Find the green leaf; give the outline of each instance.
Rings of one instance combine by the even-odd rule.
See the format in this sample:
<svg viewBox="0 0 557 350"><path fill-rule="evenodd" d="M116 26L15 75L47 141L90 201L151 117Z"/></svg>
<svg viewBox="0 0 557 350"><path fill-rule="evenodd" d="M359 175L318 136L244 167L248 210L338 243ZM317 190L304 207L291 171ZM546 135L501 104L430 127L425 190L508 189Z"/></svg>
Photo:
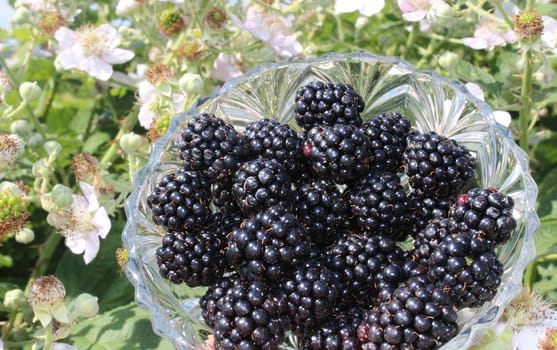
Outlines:
<svg viewBox="0 0 557 350"><path fill-rule="evenodd" d="M84 320L72 328L72 334L67 341L78 349L87 350L122 350L132 349L155 350L173 349L172 345L167 341L154 334L149 317L148 313L134 303L133 303L111 310L91 319Z"/></svg>
<svg viewBox="0 0 557 350"><path fill-rule="evenodd" d="M552 220L552 219L557 220L557 168L554 168L545 175L541 181L538 186L539 192L537 210L538 216L543 219Z"/></svg>
<svg viewBox="0 0 557 350"><path fill-rule="evenodd" d="M28 68L25 73L21 81L45 81L54 76L56 74L52 59L46 58L34 58L30 60Z"/></svg>
<svg viewBox="0 0 557 350"><path fill-rule="evenodd" d="M493 330L491 330L475 345L470 348L470 350L492 350L509 349L511 348L512 338L513 333L510 327L506 327L502 333L499 333Z"/></svg>
<svg viewBox="0 0 557 350"><path fill-rule="evenodd" d="M83 146L83 152L87 152L92 154L96 152L99 147L104 144L111 140L111 138L110 134L103 132L96 132L88 138L85 142Z"/></svg>
<svg viewBox="0 0 557 350"><path fill-rule="evenodd" d="M545 257L539 260L536 265L537 273L538 277L538 281L534 283L533 288L540 294L544 294L553 301L557 300L557 255L553 254L553 255Z"/></svg>
<svg viewBox="0 0 557 350"><path fill-rule="evenodd" d="M121 238L121 233L124 225L123 221L112 220L112 228L106 239L101 240L100 250L96 258L90 264L85 265L82 255L74 255L67 249L59 262L55 274L64 284L69 298L73 298L82 293L89 293L98 297L101 311L126 304L133 300L133 288L117 263L115 256L116 249L122 245Z"/></svg>
<svg viewBox="0 0 557 350"><path fill-rule="evenodd" d="M476 82L480 82L486 85L494 84L498 81L491 75L485 71L474 65L466 61L462 60L458 60L455 68L455 72L458 76L458 78L467 81Z"/></svg>
<svg viewBox="0 0 557 350"><path fill-rule="evenodd" d="M61 135L67 134L71 130L70 126L78 110L74 108L52 108L49 113L46 122L49 132Z"/></svg>
<svg viewBox="0 0 557 350"><path fill-rule="evenodd" d="M557 219L548 219L541 221L539 229L534 237L536 249L536 253L540 256L547 255L545 254L553 253L557 251Z"/></svg>

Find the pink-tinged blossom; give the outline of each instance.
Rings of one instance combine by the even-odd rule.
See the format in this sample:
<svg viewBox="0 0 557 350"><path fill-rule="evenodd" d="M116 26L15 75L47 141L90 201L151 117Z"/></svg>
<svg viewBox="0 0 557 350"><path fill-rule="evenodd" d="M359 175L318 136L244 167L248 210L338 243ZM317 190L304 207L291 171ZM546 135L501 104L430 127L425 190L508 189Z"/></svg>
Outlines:
<svg viewBox="0 0 557 350"><path fill-rule="evenodd" d="M154 121L159 117L163 115L173 115L183 110L185 103L185 96L181 94L169 93L169 96L164 95L160 90L148 81L142 81L139 85L138 90L139 100L141 104L138 116L138 120L141 126L146 129L150 129Z"/></svg>
<svg viewBox="0 0 557 350"><path fill-rule="evenodd" d="M100 244L100 238L105 239L111 228L111 223L105 208L99 205L95 189L90 185L84 182L80 182L80 186L84 195L73 195L73 202L69 208L61 212L52 212L46 217L49 224L59 229L63 237L65 237L65 245L75 254L82 254L86 264L90 263L96 256L99 250Z"/></svg>
<svg viewBox="0 0 557 350"><path fill-rule="evenodd" d="M285 18L275 13L271 12L265 11L257 6L250 6L247 8L245 21L243 23L240 19L233 15L231 17L236 24L241 28L247 31L264 42L274 50L276 54L285 57L290 57L299 55L303 50L302 46L297 40L295 35L291 30L291 23Z"/></svg>
<svg viewBox="0 0 557 350"><path fill-rule="evenodd" d="M337 0L335 3L334 9L336 13L347 13L351 12L358 11L363 15L368 17L380 12L384 8L385 4L385 0Z"/></svg>
<svg viewBox="0 0 557 350"><path fill-rule="evenodd" d="M486 50L491 51L497 46L503 46L509 43L515 43L517 40L517 36L514 30L510 29L508 26L493 19L482 17L475 29L473 37L467 37L462 39L464 45L477 50ZM512 2L507 2L502 4L503 9L507 15L512 16L519 12L519 8ZM495 16L501 20L503 16L499 11L495 11Z"/></svg>
<svg viewBox="0 0 557 350"><path fill-rule="evenodd" d="M440 1L438 0L398 0L398 4L400 9L401 9L403 18L408 21L412 22L416 22L420 21L425 18L433 4Z"/></svg>
<svg viewBox="0 0 557 350"><path fill-rule="evenodd" d="M107 80L112 76L113 72L112 64L118 64L126 62L130 60L134 57L134 52L119 48L121 38L115 28L107 24L103 24L96 28L87 25L82 27L75 31L62 27L56 31L55 37L59 44L61 49L56 60L61 67L65 69L77 69L83 71L96 78L103 81Z"/></svg>
<svg viewBox="0 0 557 350"><path fill-rule="evenodd" d="M547 16L542 16L543 24L543 30L541 36L541 42L543 46L551 50L553 54L557 54L557 47L556 49L557 41L557 22L554 18Z"/></svg>
<svg viewBox="0 0 557 350"><path fill-rule="evenodd" d="M226 81L229 79L236 77L241 76L243 73L236 61L234 57L220 52L213 64L213 70L211 73L210 77L222 81Z"/></svg>

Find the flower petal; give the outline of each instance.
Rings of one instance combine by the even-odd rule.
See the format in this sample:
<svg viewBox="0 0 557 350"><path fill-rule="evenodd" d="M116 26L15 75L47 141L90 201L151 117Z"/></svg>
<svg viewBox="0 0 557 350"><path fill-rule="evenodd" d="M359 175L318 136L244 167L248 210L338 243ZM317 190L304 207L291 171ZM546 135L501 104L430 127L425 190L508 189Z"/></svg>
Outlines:
<svg viewBox="0 0 557 350"><path fill-rule="evenodd" d="M33 310L34 312L34 321L39 320L42 326L46 327L50 324L52 320L52 316L51 312L43 309L39 309L41 310Z"/></svg>
<svg viewBox="0 0 557 350"><path fill-rule="evenodd" d="M155 118L155 114L150 110L151 105L150 103L146 103L141 106L138 115L138 120L141 126L145 128L146 129L150 129L153 122Z"/></svg>
<svg viewBox="0 0 557 350"><path fill-rule="evenodd" d="M55 38L58 42L61 48L64 49L70 48L74 45L76 40L76 36L75 32L66 27L60 27L55 33Z"/></svg>
<svg viewBox="0 0 557 350"><path fill-rule="evenodd" d="M68 48L61 51L57 56L56 61L65 69L71 69L79 67L84 58L80 50L75 50L72 48Z"/></svg>
<svg viewBox="0 0 557 350"><path fill-rule="evenodd" d="M335 1L334 9L335 13L346 13L353 12L359 9L361 5L361 1L353 0L339 0Z"/></svg>
<svg viewBox="0 0 557 350"><path fill-rule="evenodd" d="M93 232L88 234L86 239L84 241L84 247L85 251L83 256L85 264L89 264L96 256L98 253L100 246L100 241L97 235L97 234L93 233Z"/></svg>
<svg viewBox="0 0 557 350"><path fill-rule="evenodd" d="M541 41L543 45L549 48L555 48L557 41L557 21L549 16L543 16L543 30L541 36Z"/></svg>
<svg viewBox="0 0 557 350"><path fill-rule="evenodd" d="M51 345L50 350L76 350L78 349L73 346L65 343L60 343L56 342Z"/></svg>
<svg viewBox="0 0 557 350"><path fill-rule="evenodd" d="M72 253L77 255L82 254L85 250L85 241L80 235L74 234L70 234L65 237L65 245L69 248Z"/></svg>
<svg viewBox="0 0 557 350"><path fill-rule="evenodd" d="M121 39L120 36L117 31L114 27L106 23L99 26L92 31L95 33L104 40L108 43L108 48L112 49L116 48L120 43Z"/></svg>
<svg viewBox="0 0 557 350"><path fill-rule="evenodd" d="M421 9L418 10L409 12L402 13L402 17L406 20L411 22L415 22L420 21L425 18L427 14L427 10Z"/></svg>
<svg viewBox="0 0 557 350"><path fill-rule="evenodd" d="M104 207L100 207L95 213L92 220L92 224L98 229L98 235L103 238L105 238L109 232L111 228L111 222L109 218L106 210Z"/></svg>
<svg viewBox="0 0 557 350"><path fill-rule="evenodd" d="M65 302L61 302L56 305L53 306L51 310L53 317L59 322L64 323L68 323L70 322L69 313L64 303Z"/></svg>
<svg viewBox="0 0 557 350"><path fill-rule="evenodd" d="M475 37L466 37L468 38L463 38L462 41L464 45L476 50L486 49L488 47L487 42L487 41L481 38Z"/></svg>
<svg viewBox="0 0 557 350"><path fill-rule="evenodd" d="M98 57L94 56L90 56L85 58L81 63L79 69L83 70L93 77L94 77L102 81L107 81L111 76L113 72L112 66L103 61Z"/></svg>
<svg viewBox="0 0 557 350"><path fill-rule="evenodd" d="M107 63L112 64L118 64L126 62L130 60L134 57L134 52L128 50L117 48L115 48L115 49L109 52L104 53L101 57L102 60Z"/></svg>
<svg viewBox="0 0 557 350"><path fill-rule="evenodd" d="M383 0L375 0L371 1L367 0L363 0L359 6L359 10L361 14L368 17L380 12L384 7L385 5L385 1Z"/></svg>
<svg viewBox="0 0 557 350"><path fill-rule="evenodd" d="M84 209L87 211L92 212L98 209L99 205L96 192L93 186L90 185L80 180L79 184L82 191L88 203L88 207Z"/></svg>

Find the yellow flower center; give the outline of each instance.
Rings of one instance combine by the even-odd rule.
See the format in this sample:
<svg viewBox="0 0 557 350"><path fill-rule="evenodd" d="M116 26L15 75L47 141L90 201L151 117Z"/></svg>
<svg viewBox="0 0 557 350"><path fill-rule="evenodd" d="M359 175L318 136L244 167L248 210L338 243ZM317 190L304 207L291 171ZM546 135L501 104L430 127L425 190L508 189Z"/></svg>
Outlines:
<svg viewBox="0 0 557 350"><path fill-rule="evenodd" d="M84 56L88 57L95 56L99 56L107 51L106 39L102 37L90 27L85 27L76 35L78 35L77 39L79 44L82 49Z"/></svg>

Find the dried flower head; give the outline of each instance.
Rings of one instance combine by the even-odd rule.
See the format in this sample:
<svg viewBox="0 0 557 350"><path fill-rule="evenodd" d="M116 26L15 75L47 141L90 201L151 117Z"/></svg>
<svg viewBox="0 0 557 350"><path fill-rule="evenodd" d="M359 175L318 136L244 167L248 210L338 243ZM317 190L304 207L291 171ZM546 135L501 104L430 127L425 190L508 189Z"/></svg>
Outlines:
<svg viewBox="0 0 557 350"><path fill-rule="evenodd" d="M9 182L4 182L0 184L0 238L4 237L11 232L16 232L24 228L29 217L29 213L27 209L28 204L23 193L16 184Z"/></svg>
<svg viewBox="0 0 557 350"><path fill-rule="evenodd" d="M115 253L115 254L118 265L122 268L124 268L127 263L129 257L127 249L123 247L118 247Z"/></svg>
<svg viewBox="0 0 557 350"><path fill-rule="evenodd" d="M62 27L65 23L64 17L58 12L54 11L50 11L45 13L42 17L39 25L42 31L48 35L53 35L58 29Z"/></svg>
<svg viewBox="0 0 557 350"><path fill-rule="evenodd" d="M531 42L537 40L541 36L543 29L543 24L542 17L534 10L526 10L520 12L513 17L514 29L518 37L521 42Z"/></svg>
<svg viewBox="0 0 557 350"><path fill-rule="evenodd" d="M0 170L7 168L12 166L15 162L22 154L24 150L24 144L22 140L16 135L0 134Z"/></svg>
<svg viewBox="0 0 557 350"><path fill-rule="evenodd" d="M161 14L159 18L159 30L164 34L169 36L175 34L179 33L185 26L185 22L180 12L173 8L166 8Z"/></svg>
<svg viewBox="0 0 557 350"><path fill-rule="evenodd" d="M552 304L537 294L529 291L527 289L523 289L521 293L510 302L505 311L505 315L508 321L515 328L523 325L543 323L552 312Z"/></svg>
<svg viewBox="0 0 557 350"><path fill-rule="evenodd" d="M145 74L146 79L152 84L155 85L165 82L173 75L169 67L161 63L156 63L150 66L149 66Z"/></svg>
<svg viewBox="0 0 557 350"><path fill-rule="evenodd" d="M153 142L157 140L163 136L166 132L167 131L170 124L171 119L172 119L171 115L167 114L162 116L161 116L152 123L151 128L149 128L147 135Z"/></svg>
<svg viewBox="0 0 557 350"><path fill-rule="evenodd" d="M29 293L28 300L35 314L35 320L39 320L44 328L51 322L53 318L62 323L66 323L70 322L67 310L64 303L66 294L64 286L60 280L54 276L50 275L40 277L32 282Z"/></svg>
<svg viewBox="0 0 557 350"><path fill-rule="evenodd" d="M0 70L0 103L4 100L6 95L10 92L12 91L13 87L14 87L12 82L8 75L4 72Z"/></svg>
<svg viewBox="0 0 557 350"><path fill-rule="evenodd" d="M90 154L86 153L76 154L73 158L73 162L71 168L72 172L78 181L87 180L91 176L96 177L99 165L98 159L94 156Z"/></svg>
<svg viewBox="0 0 557 350"><path fill-rule="evenodd" d="M213 29L221 29L228 18L225 11L220 8L214 8L208 12L205 17L205 20L208 26Z"/></svg>
<svg viewBox="0 0 557 350"><path fill-rule="evenodd" d="M201 56L202 50L202 48L200 44L196 41L189 41L184 43L176 50L176 54L181 57L188 61L193 61L197 59Z"/></svg>

